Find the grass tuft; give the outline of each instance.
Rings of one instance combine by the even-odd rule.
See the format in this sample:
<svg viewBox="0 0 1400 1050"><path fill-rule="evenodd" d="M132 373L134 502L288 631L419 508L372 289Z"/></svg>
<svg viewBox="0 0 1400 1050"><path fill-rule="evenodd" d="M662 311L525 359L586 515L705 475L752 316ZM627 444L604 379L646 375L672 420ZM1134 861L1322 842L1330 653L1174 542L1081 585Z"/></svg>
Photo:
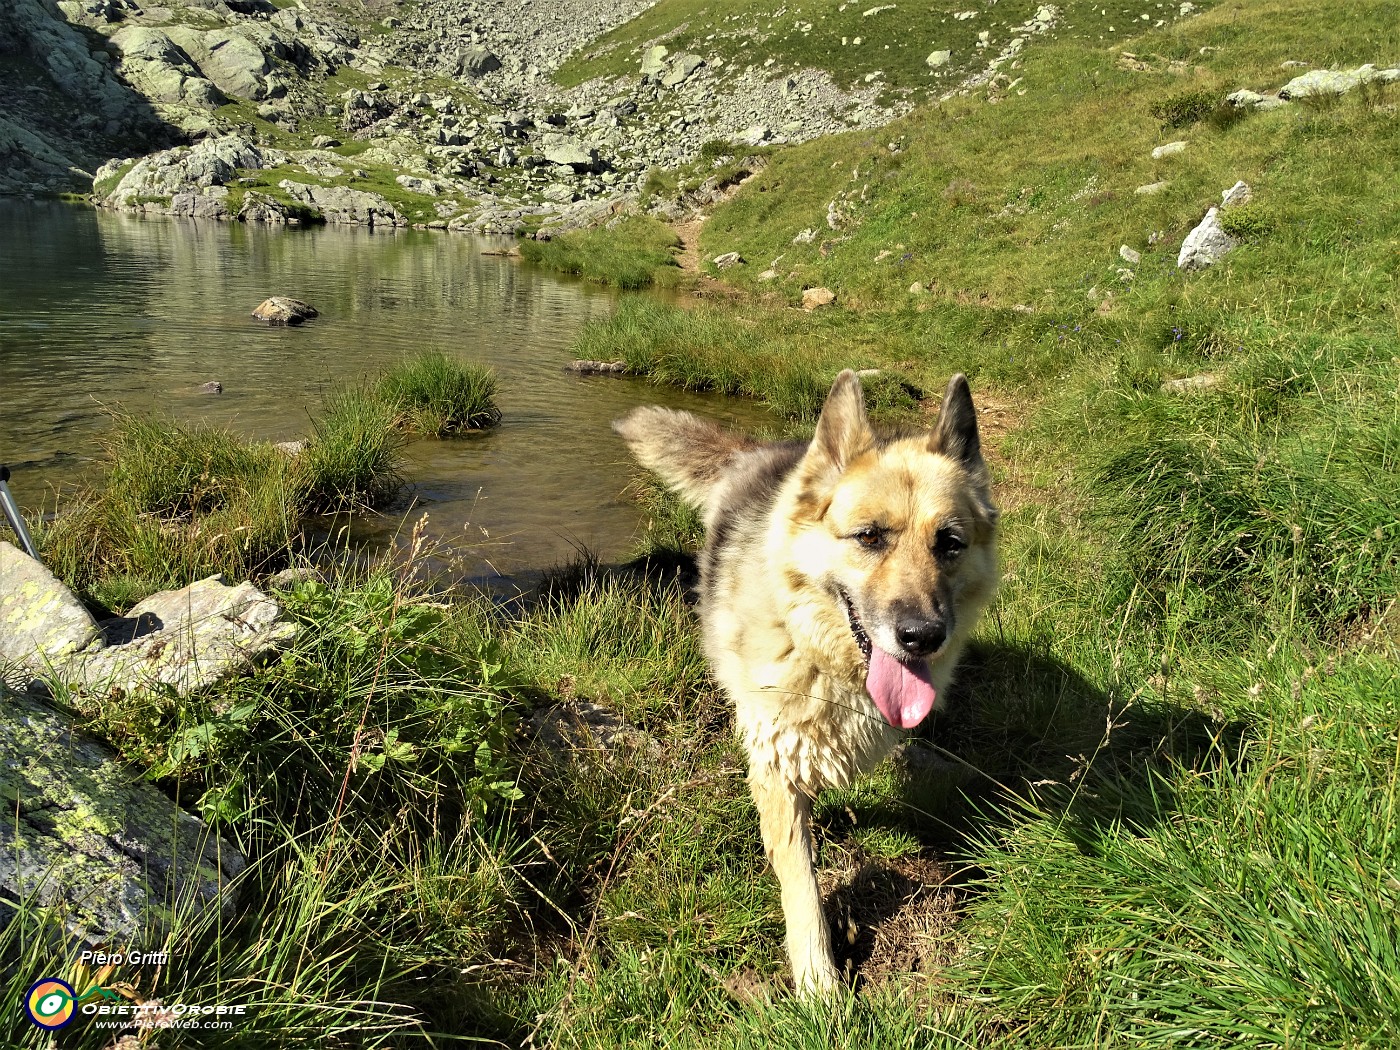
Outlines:
<svg viewBox="0 0 1400 1050"><path fill-rule="evenodd" d="M496 379L488 369L460 363L441 352L429 351L407 360L388 370L378 383L377 393L398 411L401 426L410 433L440 437L493 426L500 422L501 414L495 403Z"/></svg>

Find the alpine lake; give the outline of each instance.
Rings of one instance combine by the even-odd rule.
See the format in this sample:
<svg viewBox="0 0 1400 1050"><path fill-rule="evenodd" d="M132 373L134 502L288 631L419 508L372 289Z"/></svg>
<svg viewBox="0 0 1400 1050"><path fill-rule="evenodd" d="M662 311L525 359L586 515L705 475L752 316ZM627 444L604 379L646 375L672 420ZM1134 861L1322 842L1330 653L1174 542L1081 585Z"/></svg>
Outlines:
<svg viewBox="0 0 1400 1050"><path fill-rule="evenodd" d="M499 254L511 241L435 231L276 227L122 215L56 202L0 200L0 419L0 462L11 466L11 490L31 518L61 510L64 494L102 480L103 442L118 411L228 429L245 439L283 442L306 438L324 397L426 349L493 369L502 421L498 427L456 438L408 440L402 449L403 496L384 512L356 516L347 533L327 537L378 554L406 544L416 524L432 552L431 563L459 580L507 587L588 555L604 563L624 559L645 523L629 485L637 471L609 423L635 405L652 403L692 410L741 429L771 426L774 417L750 402L671 389L636 379L566 372L573 336L587 321L609 315L617 296L607 289L535 268ZM252 308L272 294L310 302L320 316L298 327L272 327L251 318ZM220 395L200 391L212 381L223 385Z"/></svg>

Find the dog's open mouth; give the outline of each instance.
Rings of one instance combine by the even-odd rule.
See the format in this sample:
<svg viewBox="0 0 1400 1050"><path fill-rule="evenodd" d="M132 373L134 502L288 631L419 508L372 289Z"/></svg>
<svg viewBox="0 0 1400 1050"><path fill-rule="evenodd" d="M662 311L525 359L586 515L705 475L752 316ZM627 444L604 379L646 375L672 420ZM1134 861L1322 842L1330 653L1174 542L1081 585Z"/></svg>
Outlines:
<svg viewBox="0 0 1400 1050"><path fill-rule="evenodd" d="M909 662L891 655L873 642L865 628L849 594L842 588L840 593L853 637L862 653L866 664L866 690L884 719L892 726L903 729L913 728L928 716L936 700L936 689L932 683L927 661L921 659Z"/></svg>

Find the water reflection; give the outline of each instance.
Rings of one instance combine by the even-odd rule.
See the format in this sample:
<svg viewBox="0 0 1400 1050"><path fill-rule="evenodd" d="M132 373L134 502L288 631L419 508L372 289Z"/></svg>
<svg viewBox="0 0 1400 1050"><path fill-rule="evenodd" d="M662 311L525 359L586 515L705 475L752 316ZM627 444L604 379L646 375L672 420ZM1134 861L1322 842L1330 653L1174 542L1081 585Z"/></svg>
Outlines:
<svg viewBox="0 0 1400 1050"><path fill-rule="evenodd" d="M621 493L631 467L607 422L635 404L654 402L690 408L749 427L768 419L752 405L664 390L634 381L562 373L571 337L584 322L612 310L612 297L603 290L481 253L491 244L481 239L421 231L295 230L113 215L53 203L0 202L0 408L0 459L19 468L11 485L25 505L52 504L52 487L73 484L91 472L112 405L223 425L247 436L284 441L306 435L310 417L328 390L422 349L435 348L497 370L504 421L497 431L460 441L416 441L406 449L405 472L414 482L412 495L430 515L430 535L462 553L471 572L510 572L562 562L583 545L607 559L622 553L635 532L639 515ZM301 328L268 328L249 319L250 308L272 293L302 298L321 310L321 318ZM367 525L382 541L400 530L401 515ZM221 396L198 394L201 383L221 381Z"/></svg>

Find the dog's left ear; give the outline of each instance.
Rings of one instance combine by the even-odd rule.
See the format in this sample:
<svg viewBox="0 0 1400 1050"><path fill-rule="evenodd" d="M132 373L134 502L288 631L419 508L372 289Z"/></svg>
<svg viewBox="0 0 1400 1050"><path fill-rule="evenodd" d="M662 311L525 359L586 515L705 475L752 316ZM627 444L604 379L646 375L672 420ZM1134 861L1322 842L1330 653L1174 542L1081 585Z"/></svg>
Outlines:
<svg viewBox="0 0 1400 1050"><path fill-rule="evenodd" d="M969 469L982 467L979 436L975 410L966 376L960 373L952 376L940 407L937 425L929 439L932 451L957 461Z"/></svg>

